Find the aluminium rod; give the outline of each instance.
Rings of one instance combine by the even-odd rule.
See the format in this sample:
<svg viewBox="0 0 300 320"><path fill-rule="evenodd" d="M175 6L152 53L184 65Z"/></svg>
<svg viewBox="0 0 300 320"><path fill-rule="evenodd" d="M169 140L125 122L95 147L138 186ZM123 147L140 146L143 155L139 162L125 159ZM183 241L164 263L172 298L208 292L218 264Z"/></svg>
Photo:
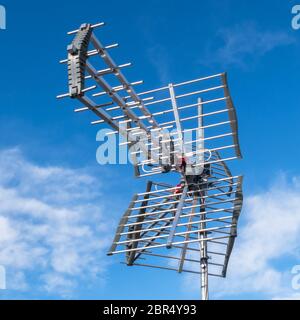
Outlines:
<svg viewBox="0 0 300 320"><path fill-rule="evenodd" d="M174 84L174 87L184 86L190 84L202 81L207 80L218 77L222 76L225 73L221 73L213 75L200 78L196 79L183 82L176 84Z"/></svg>
<svg viewBox="0 0 300 320"><path fill-rule="evenodd" d="M222 217L210 219L208 219L192 222L182 223L178 224L178 227L184 226L188 226L205 222L222 222L230 224L232 222L230 221L222 221L228 219L232 219L232 216L225 216L227 217ZM161 229L162 228L171 228L171 226L166 226L168 227L161 226L163 227L158 227L146 229L143 229L143 232L156 231ZM136 233L139 231L131 231L129 232L125 232L117 233L120 235L126 235ZM171 218L163 218L161 219L166 219L164 221L171 220L175 219L173 217ZM191 215L190 218L196 216L196 215L194 212L192 217ZM159 222L163 221L163 220L159 219L156 220ZM197 216L199 215L198 213Z"/></svg>
<svg viewBox="0 0 300 320"><path fill-rule="evenodd" d="M199 94L206 93L212 91L213 91L224 88L224 85L220 85L220 86L213 87L206 89L196 91L184 94L178 95L177 94L176 99L180 99L186 97ZM163 99L157 100L153 102L146 103L145 106L153 105L155 104L159 104L163 102L171 101L171 98L165 98Z"/></svg>
<svg viewBox="0 0 300 320"><path fill-rule="evenodd" d="M183 82L182 83L174 84L174 87L184 86L185 85L194 83L199 82L210 79L222 76L223 73L219 74L218 74L210 76L200 78ZM168 90L168 86L164 86L164 87L159 88L143 92L142 92L137 95L146 95L151 93L160 92L158 91Z"/></svg>
<svg viewBox="0 0 300 320"><path fill-rule="evenodd" d="M83 93L96 89L98 87L95 85L88 87L82 90ZM60 99L70 97L70 93L66 93L64 94L62 94L55 97L58 99Z"/></svg>
<svg viewBox="0 0 300 320"><path fill-rule="evenodd" d="M241 159L237 156L233 157L227 158L221 160L206 162L206 164L210 164L222 162L235 160L237 159ZM152 176L155 175L160 174L163 172L161 171L156 171L158 172L153 172L140 175L140 177ZM173 169L169 170L172 171L178 171L173 168ZM196 164L195 166L197 166Z"/></svg>
<svg viewBox="0 0 300 320"><path fill-rule="evenodd" d="M114 104L113 100L112 102L109 102L95 106L98 108L101 108L113 105ZM75 109L75 112L87 111L90 109L86 107L82 107L84 108ZM114 108L107 108L106 110L107 112L112 110ZM124 122L120 122L118 123L122 123Z"/></svg>
<svg viewBox="0 0 300 320"><path fill-rule="evenodd" d="M220 97L222 98L217 98L209 100L203 101L203 105L209 104L222 101L226 100L230 97ZM199 104L197 103L193 103L195 104L191 104L182 106L179 107L180 110L185 109L191 108L194 107L198 107Z"/></svg>
<svg viewBox="0 0 300 320"><path fill-rule="evenodd" d="M149 192L149 194L155 194L153 193L164 192L162 191L166 192L169 191L171 192L175 190L177 188L175 187L171 187L173 188L168 188L161 190L154 190ZM225 181L229 180L233 178L233 179L237 179L241 176L235 176L233 177L220 179L215 181L209 181L213 183ZM147 193L138 193L138 196L142 196Z"/></svg>
<svg viewBox="0 0 300 320"><path fill-rule="evenodd" d="M150 158L149 160L144 160L142 161L137 165L142 166L151 164L155 164L157 163L155 159ZM206 162L206 164L214 163L218 163L224 161L226 161L226 159L221 159L211 162ZM213 151L220 150L222 149L217 148L215 149L206 149L208 150L203 153L206 153L211 150ZM189 142L185 142L184 145L184 146L191 143ZM199 164L194 164L193 167L199 166ZM156 156L158 154L153 153L152 154ZM175 144L175 146L179 146L181 145ZM171 154L171 150L169 153ZM167 157L166 155L165 157ZM200 165L202 165L201 163Z"/></svg>
<svg viewBox="0 0 300 320"><path fill-rule="evenodd" d="M102 22L95 24L91 25L92 30L93 29L104 26L106 24L103 22ZM72 35L77 33L82 29L77 29L72 31L71 31L66 34L68 35Z"/></svg>
<svg viewBox="0 0 300 320"><path fill-rule="evenodd" d="M157 197L153 197L149 199L150 201L155 200L171 198L174 198L182 194L180 193L176 193L178 194L172 193L170 194L165 194ZM226 184L219 187L221 187L225 188L231 185L232 185L232 183L230 184ZM137 203L144 201L141 199L139 199L134 202ZM211 189L211 190L215 190L217 187L215 189ZM193 193L192 191L191 193Z"/></svg>
<svg viewBox="0 0 300 320"><path fill-rule="evenodd" d="M184 244L182 249L181 252L180 258L179 260L178 271L180 274L183 270L184 262L189 260L187 259L186 258L188 244ZM188 222L186 231L191 231L192 227L192 222L193 216L190 216ZM185 241L188 241L190 238L190 234L186 234L185 237ZM192 208L191 210L191 214L194 214L195 212L195 208ZM193 205L196 205L196 198L195 196ZM180 227L180 224L178 224L178 227Z"/></svg>
<svg viewBox="0 0 300 320"><path fill-rule="evenodd" d="M218 172L214 172L215 175L218 175L222 177L229 177L227 176L229 175ZM212 169L215 171L216 169L217 168Z"/></svg>
<svg viewBox="0 0 300 320"><path fill-rule="evenodd" d="M233 148L237 145L229 145L227 146L219 147L217 148L209 149L209 151L217 151ZM207 151L199 150L197 151L195 151L186 153L186 156L191 156L204 153L203 154L207 153Z"/></svg>
<svg viewBox="0 0 300 320"><path fill-rule="evenodd" d="M206 129L210 128L224 125L229 124L231 124L232 121L236 121L234 120L228 120L230 121L219 122L221 123L216 123L205 126L204 126L200 129ZM199 116L197 116L193 117L184 119L181 119L181 122L186 121L188 121L194 119L199 118ZM170 121L166 122L159 124L162 126L168 125L176 122L174 121ZM199 129L198 127L197 129ZM191 132L191 129L190 130Z"/></svg>
<svg viewBox="0 0 300 320"><path fill-rule="evenodd" d="M212 140L221 138L234 135L232 134L234 133L228 133L219 135L215 136L209 137L204 138L203 141ZM202 139L197 139L199 140L194 140L190 142L191 144L194 143L201 141L202 141ZM171 140L162 140L164 141L160 141L163 143L171 142ZM145 146L150 146L153 144L151 143L145 143ZM189 130L191 131L195 131L199 128L194 128L196 129ZM179 141L179 139L175 139L172 141ZM188 131L183 130L183 133L185 133ZM172 135L176 134L177 133L172 133ZM155 149L151 149L150 147L150 151ZM146 140L141 140L142 142Z"/></svg>
<svg viewBox="0 0 300 320"><path fill-rule="evenodd" d="M187 184L184 188L177 207L175 217L174 215L173 223L172 227L170 231L170 234L167 241L167 248L170 249L172 245L172 243L175 233L176 229L184 204L187 194L188 188Z"/></svg>
<svg viewBox="0 0 300 320"><path fill-rule="evenodd" d="M141 128L137 127L133 128L127 128L126 130L127 132L131 132L135 130L141 130ZM107 135L113 135L118 133L118 131L114 131L110 132L105 135L109 136ZM148 132L145 131L141 131L137 134L146 133ZM159 130L168 129L168 127L163 128L165 127L161 128L159 128ZM151 127L148 127L148 129L151 129Z"/></svg>
<svg viewBox="0 0 300 320"><path fill-rule="evenodd" d="M228 97L222 97L224 98L219 98L205 101L203 104L207 104L216 102L228 99ZM153 116L158 115L162 115L166 113L170 113L172 110L173 109L169 109L167 110L156 112L152 114ZM198 104L192 104L190 105L186 105L178 107L179 110L185 109L193 107L198 106ZM148 97L140 100L144 101L152 100L155 98L153 97ZM113 110L121 109L120 108L120 106L115 106ZM129 106L132 109L137 107L135 107ZM109 68L102 71L110 70ZM131 97L125 97L124 99L129 98ZM89 76L88 76L86 77L91 77ZM225 110L228 111L228 109Z"/></svg>
<svg viewBox="0 0 300 320"><path fill-rule="evenodd" d="M166 203L160 203L156 204L150 205L138 207L131 208L133 209L130 211L135 211L146 208L155 208L160 207L166 205ZM214 194L212 195L200 196L199 199L207 199L211 197L212 196L218 196L230 194L233 192L224 192L222 193ZM167 204L176 204L180 203L180 200L175 200L177 201L172 201ZM191 202L192 202L192 199L186 199L185 198L184 203ZM208 190L214 190L217 188L215 187L210 189L205 189ZM191 193L195 193L198 191L194 191ZM187 187L188 187L188 185L184 186ZM183 193L181 195L185 193L183 191ZM183 207L186 208L188 207Z"/></svg>
<svg viewBox="0 0 300 320"><path fill-rule="evenodd" d="M134 101L130 102L126 102L127 105L129 109L137 109L139 104L139 102L135 102ZM107 111L114 111L122 108L119 106L113 106L115 107L108 108ZM144 101L142 102L152 100L155 98L153 97L148 97L140 100Z"/></svg>
<svg viewBox="0 0 300 320"><path fill-rule="evenodd" d="M183 94L176 96L177 100L178 99L191 96L194 95L196 95L212 91L224 88L224 85L219 85L221 86L218 86L210 88L197 91Z"/></svg>
<svg viewBox="0 0 300 320"><path fill-rule="evenodd" d="M128 88L123 85L119 85L119 86L112 87L112 91L116 92L120 91L125 90ZM145 82L142 80L138 80L140 81L137 81L130 83L130 86L133 86L142 84ZM93 97L97 97L102 96L107 94L107 92L103 91L105 92L101 92L93 94Z"/></svg>
<svg viewBox="0 0 300 320"><path fill-rule="evenodd" d="M97 71L97 75L104 76L102 75L112 74L116 71L110 68L106 68L106 69L99 70ZM132 63L127 63L119 65L116 67L119 69L132 66ZM91 75L87 75L86 77L85 75L85 79L92 79L92 76Z"/></svg>
<svg viewBox="0 0 300 320"><path fill-rule="evenodd" d="M171 84L169 84L169 90L172 104L173 112L175 120L177 130L178 134L178 137L182 144L183 140L182 129L180 117L178 110L177 99L176 101L176 96L173 85ZM182 146L183 148L185 147L183 146Z"/></svg>
<svg viewBox="0 0 300 320"><path fill-rule="evenodd" d="M169 250L172 246L173 239L178 236L183 236L187 234L197 234L200 232L213 232L217 230L230 228L235 225L232 224L227 226L213 227L205 229L200 229L189 231L175 233L176 225L175 223L175 229L173 224L172 229L170 233L165 235L161 235L149 237L142 238L142 239L147 241L148 240L155 239L155 240L159 239L163 239L167 238L168 239L166 245L166 246ZM136 242L138 243L141 239L139 238L137 239L133 239L115 242L115 244L120 245Z"/></svg>
<svg viewBox="0 0 300 320"><path fill-rule="evenodd" d="M86 52L87 57L91 57L99 54L100 53L96 50L89 50L91 51L87 51L87 54ZM108 45L103 48L106 50L107 50L115 48L119 46L119 44L117 43L109 45ZM62 64L68 63L68 59L62 59L64 60L60 60L59 63Z"/></svg>
<svg viewBox="0 0 300 320"><path fill-rule="evenodd" d="M149 198L149 201L161 199L173 198L177 196L179 196L183 193L180 193L176 194L170 194L157 197ZM219 189L217 188L219 187L215 187L207 189L208 191L213 190ZM135 203L139 203L143 201L142 199L139 199L135 201ZM230 184L234 186L238 185L238 183L237 183L233 183L235 184ZM196 192L194 191L192 192L188 192L192 194ZM227 185L223 186L226 187L227 187Z"/></svg>
<svg viewBox="0 0 300 320"><path fill-rule="evenodd" d="M228 207L230 208L222 209L216 209L208 211L207 210L207 214L213 214L222 212L226 210L226 212L230 212L227 210L232 209L233 211L234 207ZM150 213L146 215L148 216L152 216L159 213L169 212L170 213L176 210L172 209L167 209L169 210L165 210L159 211L155 213ZM190 209L194 208L193 207L197 208L201 206L197 205L196 206L184 207L183 210ZM180 217L182 218L186 218L190 216L190 214L185 214ZM138 224L138 222L133 222L135 223L132 223L124 225L126 227L131 225ZM234 200L226 200L223 202L232 202L236 200ZM150 219L149 221L145 221L144 224L146 223L150 223L151 221ZM195 213L194 216L199 216L199 213ZM152 222L155 221L162 221L163 219L161 220L152 220ZM132 219L132 216L129 218ZM168 218L163 218L166 219L170 219ZM172 219L174 218L169 218Z"/></svg>
<svg viewBox="0 0 300 320"><path fill-rule="evenodd" d="M148 255L149 256L165 258L167 259L180 260L181 258L174 256L168 256L159 254L155 254L151 252L143 252L144 255ZM200 261L198 260L185 258L184 262L185 261L195 263L200 263ZM220 267L223 267L223 264L216 263L212 262L208 262L208 264Z"/></svg>
<svg viewBox="0 0 300 320"><path fill-rule="evenodd" d="M198 253L200 252L199 249L188 246L187 249L189 251L195 252ZM180 251L183 247L179 245L173 245L173 248L178 249L180 249ZM161 243L158 242L152 242L154 245L159 244ZM145 242L149 243L147 241L143 241L142 238L140 242L142 243ZM225 256L225 253L219 253L219 255L221 255ZM147 250L143 249L140 253L144 252L145 251ZM216 254L215 251L214 254Z"/></svg>
<svg viewBox="0 0 300 320"><path fill-rule="evenodd" d="M218 151L230 148L235 148L236 145L228 145L230 146L225 146L211 149L203 150L196 150L189 152L184 153L186 157L187 156L190 156L202 153L204 154L208 152L208 151L211 152ZM170 157L168 156L163 156L165 153L156 153L156 156L162 156L161 159L167 159ZM142 161L139 165L143 165L148 162L152 162L152 159L148 160L146 160ZM170 151L167 153L172 154L177 154L179 153L178 150L174 150L176 151ZM150 151L154 151L160 148L158 147L156 148L151 148ZM138 152L131 152L131 154L136 154L140 152ZM189 144L189 142L185 142L184 145ZM115 118L111 118L114 120L118 119L117 118L116 116ZM199 139L199 141L204 141L201 139ZM177 146L179 145L174 145ZM211 158L213 158L212 156ZM217 159L216 157L215 159ZM220 160L222 160L221 158Z"/></svg>
<svg viewBox="0 0 300 320"><path fill-rule="evenodd" d="M217 240L226 239L230 238L227 236L223 236L221 237L211 237L204 239L199 239L186 241L182 241L174 242L172 245L172 246L180 244L191 243L198 243L201 241L207 241L211 242ZM133 251L137 251L145 249L158 248L166 247L166 246L165 242L164 244L160 244L154 245L150 247L144 246L146 247L140 247L133 249L126 249L115 251L114 250L113 254L117 254L122 253ZM227 246L227 243L217 242L218 243Z"/></svg>
<svg viewBox="0 0 300 320"><path fill-rule="evenodd" d="M174 271L178 272L178 270L174 268L168 267L158 266L154 265L144 264L135 263L134 266L140 266L154 268L162 269L167 270ZM194 271L192 270L188 270L184 269L183 272L195 274L200 274L200 272ZM209 276L220 277L222 277L222 275L217 274L213 274L209 273Z"/></svg>
<svg viewBox="0 0 300 320"><path fill-rule="evenodd" d="M101 104L96 106L97 110L99 108L101 108L112 105L114 103L112 102L106 102L108 103ZM87 107L80 107L82 108L78 108L73 111L75 112L81 112L89 110L89 108Z"/></svg>
<svg viewBox="0 0 300 320"><path fill-rule="evenodd" d="M159 171L153 171L149 173L142 174L138 177L148 177L153 176L158 174L162 174L164 172L161 170ZM209 162L206 162L206 164L210 164L218 162L227 161L229 161L239 159L238 157L230 157L232 158L228 158L221 160ZM169 171L176 172L177 172L177 171L174 167L173 165L173 168ZM156 163L152 162L151 165L152 165Z"/></svg>
<svg viewBox="0 0 300 320"><path fill-rule="evenodd" d="M235 148L236 145L228 145L230 146L225 146L211 149L194 151L189 152L185 152L184 155L187 157L191 157L194 155L200 154L204 154L208 152L208 150L211 152L212 151L218 151L228 149ZM167 159L170 157L168 156L164 156L163 157L164 153L159 153L155 154L158 156L162 156L161 159ZM176 154L179 152L177 151L170 151L169 154ZM144 163L142 160L141 165L145 164ZM115 118L111 118L114 120L115 120ZM203 165L203 162L202 163Z"/></svg>
<svg viewBox="0 0 300 320"><path fill-rule="evenodd" d="M222 231L218 230L213 231L216 233L223 234L225 234L232 237L232 234L229 232ZM232 227L234 227L234 229L237 225L236 224L232 224L231 228Z"/></svg>
<svg viewBox="0 0 300 320"><path fill-rule="evenodd" d="M229 186L223 186L215 189L218 190L222 192L219 196L214 196L214 194L209 194L206 199L212 199L212 200L216 199L220 201L220 202L209 201L208 200L207 205L214 205L221 204L229 202L234 202L236 198L234 197L228 197L228 193L229 194L233 193L232 191L228 192L219 189L229 188L227 187ZM158 211L155 210L159 209L164 209L165 212L167 210L163 208L160 208L164 206L165 205L175 204L179 203L177 201L173 201L170 199L171 201L169 201L168 197L164 197L163 199L165 203L162 205L157 205L150 207L146 207L147 210L148 208L154 210L153 213L154 216ZM147 215L153 214L150 212L148 212L144 214ZM133 215L132 214L131 219L137 216L138 215ZM224 196L226 195L227 197L223 198L220 196ZM157 204L160 204L160 202L157 202ZM190 201L185 201L188 202L192 202ZM152 204L155 204L153 201ZM185 206L184 209L186 208Z"/></svg>

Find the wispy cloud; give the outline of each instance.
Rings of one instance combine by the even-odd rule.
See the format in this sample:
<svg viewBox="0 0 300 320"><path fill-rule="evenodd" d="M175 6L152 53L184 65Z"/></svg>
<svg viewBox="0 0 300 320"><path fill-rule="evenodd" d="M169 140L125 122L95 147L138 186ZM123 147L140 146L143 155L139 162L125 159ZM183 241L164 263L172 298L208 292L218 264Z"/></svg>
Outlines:
<svg viewBox="0 0 300 320"><path fill-rule="evenodd" d="M110 223L104 220L103 209L98 200L100 195L101 185L90 175L84 171L58 167L39 166L27 160L19 149L0 150L0 265L6 266L8 291L13 290L28 290L41 294L68 297L72 296L80 281L100 281L106 268L105 262L103 262L104 249L109 245L107 237Z"/></svg>
<svg viewBox="0 0 300 320"><path fill-rule="evenodd" d="M151 63L154 67L158 76L159 82L160 80L161 85L165 85L171 81L170 62L170 58L168 53L165 47L159 44L155 44L147 48L147 54L149 59Z"/></svg>
<svg viewBox="0 0 300 320"><path fill-rule="evenodd" d="M153 19L154 18L147 15L142 15L137 18L138 24L138 29L141 33L148 60L153 66L161 85L165 85L171 82L172 77L170 68L172 63L171 61L171 57L166 47L163 43L159 41L156 35L160 32L161 26L166 24L167 22L164 17L160 15Z"/></svg>
<svg viewBox="0 0 300 320"><path fill-rule="evenodd" d="M208 53L204 61L208 64L218 64L224 66L233 65L237 65L241 67L245 67L254 61L262 57L276 48L289 45L295 42L295 39L290 35L284 31L270 30L264 30L253 22L246 22L242 24L220 30L217 35L216 39L213 39L213 44L211 43L207 49Z"/></svg>
<svg viewBox="0 0 300 320"><path fill-rule="evenodd" d="M240 227L239 236L230 261L228 277L225 280L219 279L211 281L214 297L221 298L235 298L249 296L253 295L255 298L270 299L285 299L289 298L294 299L300 298L300 293L292 289L292 276L291 271L295 263L300 265L300 193L299 178L295 177L288 182L286 176L282 175L268 190L246 198L245 205L243 212L243 225ZM194 277L186 277L184 287L188 286L192 287ZM199 290L198 286L194 286L194 290Z"/></svg>

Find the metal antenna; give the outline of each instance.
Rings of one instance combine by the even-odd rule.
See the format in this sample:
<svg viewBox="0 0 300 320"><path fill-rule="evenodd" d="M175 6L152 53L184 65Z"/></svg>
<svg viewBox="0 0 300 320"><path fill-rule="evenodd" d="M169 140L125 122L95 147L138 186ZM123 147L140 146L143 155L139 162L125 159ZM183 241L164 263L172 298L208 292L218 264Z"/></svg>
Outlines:
<svg viewBox="0 0 300 320"><path fill-rule="evenodd" d="M243 203L242 176L233 176L228 166L229 161L242 158L239 143L236 111L230 95L226 73L216 74L137 93L134 87L141 85L143 81L130 82L123 73L123 69L131 66L131 63L116 64L108 51L119 46L117 44L103 46L94 33L95 29L104 26L104 22L96 24L82 24L79 29L67 33L75 36L67 50L68 58L59 62L68 65L68 92L57 97L77 99L82 106L75 109L76 114L90 111L98 117L91 124L109 126L114 130L106 135L120 134L126 139L119 146L129 145L130 155L134 160L134 170L136 177L159 177L168 183L160 181L148 181L145 192L135 194L119 223L108 255L123 254L127 266L141 266L200 275L202 300L209 300L208 283L209 277L226 277L229 260L237 234L237 226ZM101 70L96 69L90 60L94 57L98 57L97 65L101 62L103 66Z"/></svg>

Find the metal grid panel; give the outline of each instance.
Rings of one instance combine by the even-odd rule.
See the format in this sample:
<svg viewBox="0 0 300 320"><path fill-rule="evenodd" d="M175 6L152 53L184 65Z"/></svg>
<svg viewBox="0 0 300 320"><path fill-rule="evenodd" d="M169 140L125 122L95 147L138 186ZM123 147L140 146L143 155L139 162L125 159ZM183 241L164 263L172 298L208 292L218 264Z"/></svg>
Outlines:
<svg viewBox="0 0 300 320"><path fill-rule="evenodd" d="M148 266L166 268L180 272L192 272L201 273L200 266L200 258L201 242L206 242L209 257L210 275L225 277L228 262L236 233L237 224L242 205L242 176L217 179L213 176L209 181L209 186L205 186L202 196L195 197L195 192L174 193L176 187L162 187L159 183L148 182L147 191L134 196L127 211L121 220L112 246L108 255L125 253L127 265L140 265L142 259ZM201 199L206 201L201 204ZM176 216L179 211L178 220Z"/></svg>
<svg viewBox="0 0 300 320"><path fill-rule="evenodd" d="M131 63L120 65L116 64L110 55L109 50L118 46L117 44L105 46L101 43L93 32L94 28L104 25L100 23L96 25L85 24L81 26L72 42L68 47L68 59L60 61L68 64L69 74L69 92L58 96L58 98L72 97L77 99L83 106L74 110L79 113L91 110L98 118L91 123L94 125L110 125L115 131L107 134L122 134L127 140L121 144L135 145L136 147L132 154L136 163L136 175L143 177L155 175L165 172L165 164L169 165L171 171L176 171L176 164L177 158L183 156L200 159L214 151L219 151L224 162L241 158L238 136L236 112L229 92L226 74L222 73L150 90L136 94L135 87L144 81L129 82L124 75L122 69L128 67ZM93 65L91 60L94 56L95 64L102 62L102 69L98 70ZM211 159L211 165L220 161ZM203 162L199 161L198 166L203 166ZM101 91L94 94L94 90ZM205 149L201 148L205 143Z"/></svg>
<svg viewBox="0 0 300 320"><path fill-rule="evenodd" d="M242 157L239 145L238 136L236 112L229 93L226 75L225 73L201 78L152 90L139 94L148 97L149 93L155 99L145 104L156 119L162 131L163 143L173 143L174 149L172 152L170 147L166 147L170 152L161 153L161 148L153 143L146 143L146 147L150 147L152 157L147 159L141 160L138 164L141 177L156 175L165 172L159 164L158 158L172 165L172 171L176 171L176 156L183 156L190 159L190 163L196 162L197 158L203 158L203 161L198 162L197 166L203 166L205 161L206 164L216 164L222 161L214 158L211 153L217 151L224 162L240 158ZM172 153L174 153L175 163L172 163L171 158ZM134 153L143 153L142 150Z"/></svg>

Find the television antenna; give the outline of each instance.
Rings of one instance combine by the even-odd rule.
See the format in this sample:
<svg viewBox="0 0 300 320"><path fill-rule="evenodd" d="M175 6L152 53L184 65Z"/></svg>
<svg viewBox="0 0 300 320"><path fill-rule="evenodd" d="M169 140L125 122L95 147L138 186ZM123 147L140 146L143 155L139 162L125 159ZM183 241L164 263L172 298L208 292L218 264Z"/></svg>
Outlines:
<svg viewBox="0 0 300 320"><path fill-rule="evenodd" d="M68 92L57 97L77 99L83 105L75 110L76 113L91 112L97 116L92 125L108 125L114 130L106 135L119 134L126 140L118 146L128 146L134 167L135 176L142 178L159 176L160 181L148 181L145 191L135 194L121 219L108 255L124 254L127 266L142 266L200 275L201 289L201 298L206 301L209 297L208 288L208 277L226 277L229 260L237 234L237 225L243 204L242 176L233 176L227 162L242 158L239 143L236 111L230 95L226 73L221 73L137 93L135 88L144 81L129 82L123 73L123 69L130 67L132 63L116 64L109 52L119 44L104 46L95 35L95 29L104 26L104 22L96 24L82 24L79 29L67 33L75 36L72 42L67 48L68 58L59 62L68 66ZM97 69L92 62L94 58L97 65L102 62L102 69Z"/></svg>

